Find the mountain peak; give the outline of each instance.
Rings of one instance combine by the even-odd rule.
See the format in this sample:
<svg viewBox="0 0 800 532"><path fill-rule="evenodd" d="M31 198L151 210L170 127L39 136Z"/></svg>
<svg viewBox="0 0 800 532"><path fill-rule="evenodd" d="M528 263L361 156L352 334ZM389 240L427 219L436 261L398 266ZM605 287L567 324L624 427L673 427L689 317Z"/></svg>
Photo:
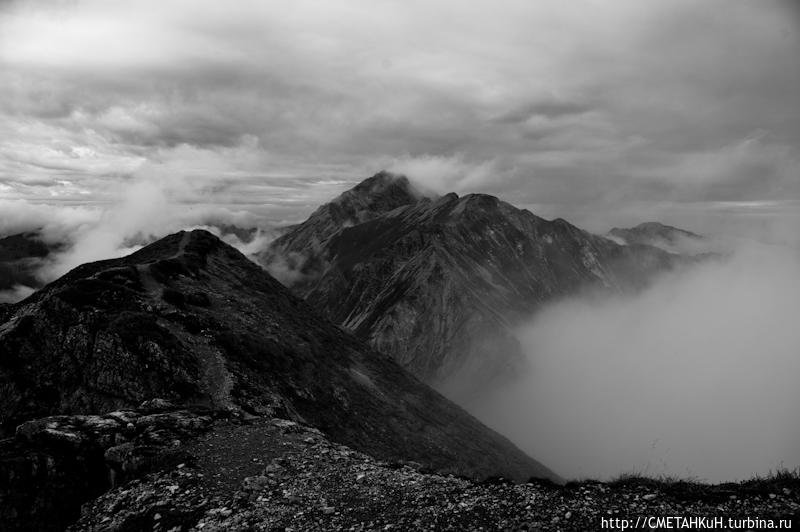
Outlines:
<svg viewBox="0 0 800 532"><path fill-rule="evenodd" d="M128 262L138 261L142 263L167 258L175 258L186 255L194 255L201 259L214 250L228 246L217 237L204 229L196 229L189 231L181 231L167 236L148 245L127 257Z"/></svg>
<svg viewBox="0 0 800 532"><path fill-rule="evenodd" d="M32 296L36 300L51 297L69 297L64 294L78 295L83 291L87 301L116 291L116 287L107 285L106 280L110 279L114 283L124 278L127 289L132 287L137 294L127 293L138 297L145 295L151 297L163 290L170 293L172 283L181 277L197 278L201 273L219 275L227 280L244 278L261 269L237 250L206 230L197 229L189 231L182 231L168 235L125 257L92 262L80 265ZM83 288L74 291L76 284ZM210 256L218 256L216 260L210 260Z"/></svg>
<svg viewBox="0 0 800 532"><path fill-rule="evenodd" d="M632 250L586 232L562 219L546 220L488 194L474 193L461 196L452 193L427 201L422 200L381 213L371 211L371 218L352 223L319 227L320 217L313 216L277 241L270 250L272 261L263 264L277 275L288 269L286 284L333 320L392 356L419 378L439 385L458 373L461 382L485 383L490 375L501 375L523 359L513 328L546 302L586 287L622 290L639 285L651 271L671 265L669 254L653 249ZM341 196L349 199L360 191L395 183L394 177L380 174ZM318 211L330 214L341 208L333 202Z"/></svg>
<svg viewBox="0 0 800 532"><path fill-rule="evenodd" d="M327 205L341 208L341 214L347 217L350 223L358 223L379 214L390 211L398 207L414 203L424 196L412 185L406 176L385 171L382 171L368 178L341 194Z"/></svg>
<svg viewBox="0 0 800 532"><path fill-rule="evenodd" d="M475 209L494 209L502 202L496 197L491 195L480 193L472 193L460 197L459 202L461 205L468 206Z"/></svg>
<svg viewBox="0 0 800 532"><path fill-rule="evenodd" d="M383 170L368 178L363 180L354 187L345 192L344 194L372 195L376 195L384 193L393 189L395 190L418 194L405 175L398 174Z"/></svg>
<svg viewBox="0 0 800 532"><path fill-rule="evenodd" d="M410 182L407 177L386 171L382 171L357 184L328 203L324 204L314 211L306 221L291 228L285 234L273 241L267 249L259 255L258 259L270 272L283 282L290 284L318 275L325 265L316 257L319 248L344 229L374 219L399 208L427 200Z"/></svg>

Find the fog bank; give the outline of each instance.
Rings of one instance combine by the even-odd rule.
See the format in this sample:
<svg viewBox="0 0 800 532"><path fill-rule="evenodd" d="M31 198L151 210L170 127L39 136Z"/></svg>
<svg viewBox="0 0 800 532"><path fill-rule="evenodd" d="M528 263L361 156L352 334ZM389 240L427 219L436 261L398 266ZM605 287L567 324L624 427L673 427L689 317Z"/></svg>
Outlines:
<svg viewBox="0 0 800 532"><path fill-rule="evenodd" d="M623 473L692 477L712 482L742 479L783 467L794 468L800 465L800 418L796 415L800 397L800 253L792 248L751 244L726 259L706 263L679 274L670 274L639 295L562 301L545 309L519 332L531 368L514 382L467 406L472 412L564 477L608 479Z"/></svg>

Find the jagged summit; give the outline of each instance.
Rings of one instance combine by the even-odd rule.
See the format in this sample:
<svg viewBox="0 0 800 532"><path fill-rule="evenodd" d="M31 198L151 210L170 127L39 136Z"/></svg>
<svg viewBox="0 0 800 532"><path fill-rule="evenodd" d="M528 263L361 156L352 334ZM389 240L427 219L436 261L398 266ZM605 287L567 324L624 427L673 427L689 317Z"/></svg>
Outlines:
<svg viewBox="0 0 800 532"><path fill-rule="evenodd" d="M478 476L497 475L520 479L532 476L553 476L551 472L401 369L399 365L324 319L246 257L204 230L172 234L126 257L82 265L6 311L0 329L0 420L7 435L22 421L54 414L100 413L135 406L156 396L181 405L289 418L315 426L336 440L383 459L413 460L439 470Z"/></svg>
<svg viewBox="0 0 800 532"><path fill-rule="evenodd" d="M336 234L344 228L365 222L404 206L431 201L414 188L405 176L382 171L367 179L315 210L306 221L290 228L285 234L278 238L265 250L257 256L257 260L267 267L268 271L286 285L294 285L301 284L320 275L325 266L319 259L318 251Z"/></svg>
<svg viewBox="0 0 800 532"><path fill-rule="evenodd" d="M354 187L344 192L332 202L337 203L357 198L363 199L368 202L377 203L395 198L397 205L406 204L422 197L421 193L414 187L406 176L385 171L381 171L359 183Z"/></svg>
<svg viewBox="0 0 800 532"><path fill-rule="evenodd" d="M383 171L361 182L354 187L344 192L330 202L322 206L313 213L310 218L341 226L359 223L402 206L412 204L424 197L418 190L417 191L405 176Z"/></svg>

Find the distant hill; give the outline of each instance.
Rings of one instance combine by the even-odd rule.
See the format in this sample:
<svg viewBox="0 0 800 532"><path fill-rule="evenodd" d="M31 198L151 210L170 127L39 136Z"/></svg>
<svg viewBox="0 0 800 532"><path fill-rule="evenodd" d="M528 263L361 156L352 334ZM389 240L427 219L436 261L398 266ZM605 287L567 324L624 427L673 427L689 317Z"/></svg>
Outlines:
<svg viewBox="0 0 800 532"><path fill-rule="evenodd" d="M44 285L43 277L41 271L48 263L56 260L59 253L68 250L74 243L67 240L51 243L46 242L40 231L29 231L0 238L0 302L15 302ZM251 244L260 233L260 229L252 226L243 227L228 223L209 221L207 226L219 234L223 239L236 244ZM124 248L134 248L147 245L155 241L157 237L140 234L126 240L123 244Z"/></svg>
<svg viewBox="0 0 800 532"><path fill-rule="evenodd" d="M705 244L705 237L692 232L656 222L644 222L632 228L614 228L609 231L608 236L627 245L648 245L658 247L670 252L680 253L684 252L695 253L706 250L700 247Z"/></svg>
<svg viewBox="0 0 800 532"><path fill-rule="evenodd" d="M8 236L0 239L0 291L8 291L20 286L36 288L43 284L37 277L36 273L41 266L43 259L59 247L42 242L39 232L27 232Z"/></svg>

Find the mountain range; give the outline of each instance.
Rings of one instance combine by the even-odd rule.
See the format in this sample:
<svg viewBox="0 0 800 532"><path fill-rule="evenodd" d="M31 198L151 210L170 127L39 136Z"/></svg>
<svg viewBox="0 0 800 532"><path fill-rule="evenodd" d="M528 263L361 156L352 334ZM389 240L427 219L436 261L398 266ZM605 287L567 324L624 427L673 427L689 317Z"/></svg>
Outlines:
<svg viewBox="0 0 800 532"><path fill-rule="evenodd" d="M626 291L641 288L656 274L690 262L694 259L635 241L627 245L583 231L563 219L547 220L486 194L424 196L404 177L381 171L316 210L306 221L290 228L256 258L268 270L327 317L394 358L410 372L456 397L468 394L494 376L501 376L517 370L523 359L515 333L516 326L549 301L588 290Z"/></svg>
<svg viewBox="0 0 800 532"><path fill-rule="evenodd" d="M523 359L514 328L549 301L587 291L625 291L641 289L655 274L700 260L634 241L624 245L582 230L561 219L546 220L486 194L426 196L403 177L381 171L319 208L303 223L290 227L253 261L209 232L197 230L169 235L125 257L84 264L17 303L0 305L0 528L7 530L62 530L80 517L82 504L113 488L112 495L85 510L77 530L94 530L97 521L114 530L165 529L228 513L222 503L243 481L247 498L253 483L276 489L275 472L287 468L277 449L289 448L300 469L312 467L324 478L337 461L356 471L361 460L379 460L369 470L386 478L417 479L417 473L387 474L396 468L461 477L463 484L496 476L521 482L533 478L561 482L557 475L426 384L432 384L456 399L519 369ZM8 262L49 256L34 234L5 239ZM183 493L185 480L192 500L165 502L158 490ZM325 516L330 508L324 499L314 503ZM265 453L278 461L262 468ZM342 501L348 493L330 485ZM297 496L283 494L291 508ZM118 512L131 504L138 512Z"/></svg>

